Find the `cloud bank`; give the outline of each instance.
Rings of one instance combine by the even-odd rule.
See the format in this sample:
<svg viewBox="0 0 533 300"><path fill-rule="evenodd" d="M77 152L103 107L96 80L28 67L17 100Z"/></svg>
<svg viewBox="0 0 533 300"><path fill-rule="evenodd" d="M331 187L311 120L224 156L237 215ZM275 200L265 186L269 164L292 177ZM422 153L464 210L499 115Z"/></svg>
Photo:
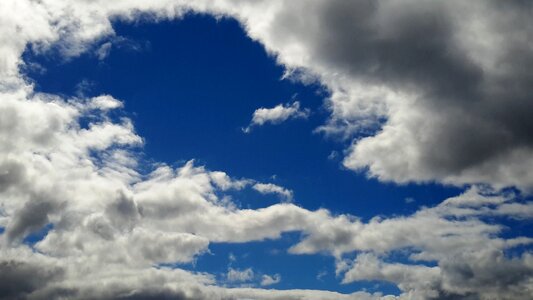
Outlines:
<svg viewBox="0 0 533 300"><path fill-rule="evenodd" d="M107 94L94 98L70 98L34 92L32 84L21 74L22 54L27 47L36 52L59 51L66 59L92 49L96 41L113 36L111 20L157 20L177 18L190 11L237 18L251 37L259 41L287 70L288 75L300 80L318 80L330 90L331 119L320 130L354 140L343 164L388 182L433 181L456 184L485 183L494 187L515 186L528 191L532 185L531 99L531 4L524 2L473 1L253 1L103 1L9 0L0 2L0 225L6 230L0 236L0 295L5 298L50 299L158 299L166 297L185 299L528 299L533 289L533 258L530 250L517 251L531 244L532 239L524 236L505 236L503 221L533 219L533 205L510 193L500 193L475 187L434 207L422 208L412 215L374 218L366 222L349 215L334 215L324 209L311 211L286 202L258 209L241 209L222 195L228 191L239 191L251 181L235 180L222 171L212 171L190 162L178 168L158 164L148 174L140 173L136 151L144 143L129 119L113 119L107 112L122 108L122 102ZM293 254L323 254L335 257L338 274L345 283L361 280L385 280L396 284L402 292L397 296L356 292L351 295L322 291L221 287L213 275L163 267L169 263L188 263L207 251L210 243L242 243L274 239L286 232L301 232L301 239L288 250ZM30 234L48 228L44 238L31 246L23 242ZM401 253L406 257L401 263L390 260ZM275 283L276 277L264 278L264 283ZM364 139L355 133L368 132Z"/></svg>

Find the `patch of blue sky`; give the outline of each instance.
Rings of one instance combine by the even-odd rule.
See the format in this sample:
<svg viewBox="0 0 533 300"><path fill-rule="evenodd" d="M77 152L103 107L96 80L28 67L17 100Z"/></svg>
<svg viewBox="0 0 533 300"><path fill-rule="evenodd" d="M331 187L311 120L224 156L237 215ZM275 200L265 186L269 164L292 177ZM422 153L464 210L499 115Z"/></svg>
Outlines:
<svg viewBox="0 0 533 300"><path fill-rule="evenodd" d="M52 223L49 223L43 227L29 234L23 239L23 243L29 246L33 246L34 245L45 238L46 236L54 227Z"/></svg>

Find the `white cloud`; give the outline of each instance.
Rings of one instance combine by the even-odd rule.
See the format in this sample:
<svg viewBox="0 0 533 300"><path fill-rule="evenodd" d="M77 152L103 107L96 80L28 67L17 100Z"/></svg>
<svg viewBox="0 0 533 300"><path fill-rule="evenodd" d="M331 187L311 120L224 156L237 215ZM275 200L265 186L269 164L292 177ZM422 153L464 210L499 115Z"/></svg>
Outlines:
<svg viewBox="0 0 533 300"><path fill-rule="evenodd" d="M242 130L247 133L250 132L253 127L257 126L261 126L268 123L274 124L278 124L286 121L289 119L303 118L304 119L308 118L309 114L310 113L308 109L300 109L300 103L296 101L289 105L280 104L272 108L260 108L254 111L253 116L251 122L249 126Z"/></svg>
<svg viewBox="0 0 533 300"><path fill-rule="evenodd" d="M254 274L253 269L249 268L242 270L230 268L229 267L226 277L229 282L248 282L254 279Z"/></svg>
<svg viewBox="0 0 533 300"><path fill-rule="evenodd" d="M123 103L109 95L100 95L102 96L95 97L90 100L89 108L94 109L106 110L110 110L119 108L123 107Z"/></svg>
<svg viewBox="0 0 533 300"><path fill-rule="evenodd" d="M289 201L293 199L293 193L292 191L271 183L257 183L253 185L253 188L262 194L276 194L283 198L284 199Z"/></svg>
<svg viewBox="0 0 533 300"><path fill-rule="evenodd" d="M103 44L96 50L96 55L99 60L103 60L108 57L111 51L112 47L112 43L111 42L107 42Z"/></svg>
<svg viewBox="0 0 533 300"><path fill-rule="evenodd" d="M484 221L487 216L501 216L500 211L512 198L495 195L480 194L480 190L474 188L457 197L450 198L436 207L419 209L414 215L385 218L375 218L366 223L339 218L325 226L309 230L309 236L290 250L299 253L313 253L324 251L333 253L338 258L337 275L344 274L343 282L347 283L360 280L385 280L395 283L404 292L406 297L416 299L427 299L447 297L466 297L472 294L481 299L528 299L527 291L531 288L530 281L533 276L533 266L531 262L531 253L527 251L514 257L507 257L505 253L509 250L520 245L527 247L533 243L533 238L520 237L504 239L497 236L504 230L504 226ZM402 253L407 257L407 263L389 263L389 258ZM342 258L344 253L361 252L353 262ZM521 214L515 210L516 215L510 214L505 216L513 218ZM508 281L500 281L501 277L513 277ZM533 206L530 202L523 206Z"/></svg>
<svg viewBox="0 0 533 300"><path fill-rule="evenodd" d="M255 181L247 179L235 180L230 178L226 173L219 171L213 171L215 172L210 172L210 178L217 187L225 191L226 190L234 189L236 190L240 190L253 183Z"/></svg>
<svg viewBox="0 0 533 300"><path fill-rule="evenodd" d="M441 274L439 267L429 267L421 265L409 265L384 263L372 254L365 253L358 255L352 268L345 274L343 282L347 283L359 280L383 280L397 283L399 287L403 290L411 291L412 298L421 299L438 299L441 295L433 289L438 289L438 281Z"/></svg>
<svg viewBox="0 0 533 300"><path fill-rule="evenodd" d="M281 277L279 274L269 275L263 274L261 280L260 285L263 286L267 286L279 283L280 281L281 283Z"/></svg>
<svg viewBox="0 0 533 300"><path fill-rule="evenodd" d="M463 297L486 299L528 299L532 288L533 260L529 250L509 258L507 250L532 244L531 237L501 237L505 226L486 220L502 218L529 219L533 216L531 202L516 202L512 195L496 196L474 189L431 208L423 208L410 216L376 217L366 223L350 215L333 215L325 209L310 211L287 202L258 209L240 209L220 195L230 189L238 190L254 181L232 179L224 172L210 171L191 162L177 169L161 164L149 174L139 174L136 155L129 149L142 146L143 139L136 134L131 120L112 121L106 113L123 105L109 95L88 99L65 99L56 95L36 93L20 73L23 51L31 44L31 48L42 53L54 47L69 58L89 49L95 41L113 34L111 19L134 20L143 14L153 20L179 17L189 9L237 17L251 37L261 42L294 75L317 79L329 89L332 118L321 130L349 135L352 131L379 125L378 119L387 119L378 133L355 141L344 164L353 169L368 168L370 176L398 182L435 180L457 184L483 182L497 186L512 185L531 187L530 95L530 19L527 11L510 3L494 9L493 3L452 1L432 3L380 1L378 6L367 1L213 1L45 1L0 0L0 154L0 226L5 227L0 244L0 290L6 297L37 299L69 298L88 299L171 297L189 299L364 299L397 298L360 292L348 295L323 291L295 290L280 291L251 288L232 289L216 286L212 275L158 267L162 263L187 263L206 251L210 243L234 242L239 243L277 238L284 232L301 231L303 238L289 250L295 254L327 253L336 257L345 281L377 279L395 282L403 292L398 298ZM32 248L21 242L25 236L52 223L52 230ZM258 124L282 119L267 110L257 119ZM405 263L386 262L398 250L408 256ZM80 126L80 119L88 115L98 116L87 126ZM303 111L295 104L278 108ZM353 262L344 255L359 253ZM419 60L422 52L429 59Z"/></svg>

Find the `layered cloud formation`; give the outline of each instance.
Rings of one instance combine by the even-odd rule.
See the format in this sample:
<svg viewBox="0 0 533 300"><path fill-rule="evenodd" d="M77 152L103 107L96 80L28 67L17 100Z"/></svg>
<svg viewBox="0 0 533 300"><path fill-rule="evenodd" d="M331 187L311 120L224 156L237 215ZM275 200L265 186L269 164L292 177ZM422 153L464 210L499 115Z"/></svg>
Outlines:
<svg viewBox="0 0 533 300"><path fill-rule="evenodd" d="M531 3L520 1L222 1L107 1L9 0L0 2L0 222L3 231L0 244L0 296L7 298L49 299L108 299L112 298L141 299L171 297L178 299L528 299L533 291L533 256L527 249L510 255L510 250L525 249L533 242L530 237L504 235L503 221L532 220L533 205L512 193L495 192L494 188L514 186L528 193L533 185L532 94L533 28ZM258 209L240 209L224 194L251 187L261 193L276 193L292 199L292 192L282 187L240 179L189 162L178 168L157 164L149 173L142 173L136 153L143 141L128 118L112 118L108 112L122 108L122 102L109 95L86 99L36 93L30 81L21 74L23 50L29 48L38 53L58 51L67 58L94 48L94 42L114 36L110 20L158 20L182 17L189 10L238 19L251 37L260 42L287 69L287 76L306 82L318 81L330 91L331 119L318 130L353 140L343 163L350 169L366 171L371 176L396 183L434 181L459 185L481 183L491 187L471 187L463 194L407 216L376 217L366 222L349 215L334 215L325 209L313 211L286 202ZM295 255L319 253L334 256L341 281L384 280L395 283L403 293L395 296L358 292L348 295L324 291L290 290L282 291L253 288L224 288L212 274L195 273L163 265L190 262L207 251L210 243L241 243L278 238L283 232L301 232L301 239L287 251ZM47 228L44 238L32 246L23 242L30 234ZM274 284L281 279L275 275L264 275L262 285ZM399 254L406 256L401 263L392 260ZM227 277L240 278L236 271Z"/></svg>

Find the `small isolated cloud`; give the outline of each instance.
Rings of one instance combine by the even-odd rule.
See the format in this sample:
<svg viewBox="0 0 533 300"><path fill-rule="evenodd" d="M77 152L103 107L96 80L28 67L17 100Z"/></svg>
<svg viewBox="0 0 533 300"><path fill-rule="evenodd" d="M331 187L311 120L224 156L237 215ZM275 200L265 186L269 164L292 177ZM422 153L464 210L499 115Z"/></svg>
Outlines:
<svg viewBox="0 0 533 300"><path fill-rule="evenodd" d="M289 201L293 199L293 192L280 186L270 183L264 184L266 183L257 183L253 185L253 189L257 191L262 194L275 194Z"/></svg>
<svg viewBox="0 0 533 300"><path fill-rule="evenodd" d="M279 283L281 281L281 277L279 274L275 274L271 276L266 274L262 276L262 279L260 283L261 286L267 286Z"/></svg>
<svg viewBox="0 0 533 300"><path fill-rule="evenodd" d="M404 199L405 203L409 204L415 202L415 199L412 197L408 197Z"/></svg>
<svg viewBox="0 0 533 300"><path fill-rule="evenodd" d="M328 272L324 270L324 271L319 272L316 277L317 280L322 281L323 281L323 278L328 275Z"/></svg>
<svg viewBox="0 0 533 300"><path fill-rule="evenodd" d="M120 36L114 36L108 41L98 46L94 52L94 54L97 58L97 59L101 61L107 58L110 54L113 48L122 50L133 51L142 51L150 49L150 43L146 41L147 42L142 42L133 40Z"/></svg>
<svg viewBox="0 0 533 300"><path fill-rule="evenodd" d="M339 152L337 151L333 151L328 155L328 159L331 160L337 160L339 157Z"/></svg>
<svg viewBox="0 0 533 300"><path fill-rule="evenodd" d="M254 274L253 269L249 268L242 270L230 268L229 267L226 277L229 282L246 282L250 281L254 278Z"/></svg>
<svg viewBox="0 0 533 300"><path fill-rule="evenodd" d="M309 109L301 109L299 101L296 101L291 104L279 104L272 108L260 108L254 111L250 125L242 130L246 133L249 133L254 126L261 126L268 123L275 124L279 124L290 119L297 119L299 118L304 119L308 118L310 113Z"/></svg>
<svg viewBox="0 0 533 300"><path fill-rule="evenodd" d="M102 95L100 96L94 97L90 99L90 102L88 106L89 109L96 109L104 111L115 109L123 107L123 103L120 101L109 95Z"/></svg>

